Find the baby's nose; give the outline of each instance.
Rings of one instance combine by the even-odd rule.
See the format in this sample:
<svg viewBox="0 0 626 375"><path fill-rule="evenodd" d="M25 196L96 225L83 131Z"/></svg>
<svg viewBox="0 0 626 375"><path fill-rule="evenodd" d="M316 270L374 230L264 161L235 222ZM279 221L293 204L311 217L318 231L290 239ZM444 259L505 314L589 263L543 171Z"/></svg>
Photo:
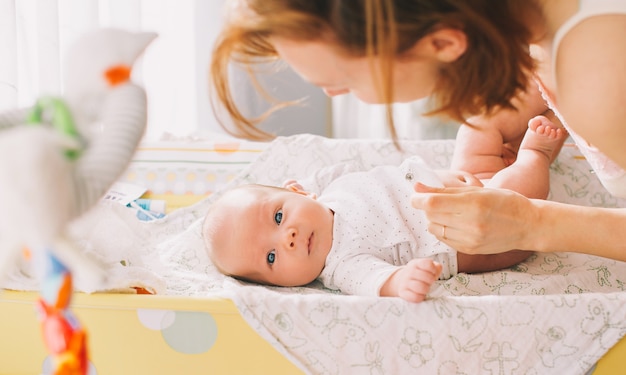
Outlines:
<svg viewBox="0 0 626 375"><path fill-rule="evenodd" d="M287 231L287 236L286 234L285 242L286 248L290 250L294 250L295 248L295 242L297 234L297 230L294 228L289 228Z"/></svg>

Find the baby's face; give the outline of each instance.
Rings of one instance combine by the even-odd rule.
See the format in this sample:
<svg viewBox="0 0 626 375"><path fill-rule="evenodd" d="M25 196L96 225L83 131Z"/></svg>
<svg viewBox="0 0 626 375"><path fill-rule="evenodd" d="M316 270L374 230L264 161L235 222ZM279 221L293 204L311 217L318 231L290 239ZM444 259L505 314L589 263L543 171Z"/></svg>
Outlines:
<svg viewBox="0 0 626 375"><path fill-rule="evenodd" d="M224 230L219 233L216 242L220 248L219 265L224 271L240 277L267 284L283 286L297 286L306 285L318 277L323 268L332 244L333 224L333 213L329 208L309 197L299 193L280 188L255 186L230 192L221 211L222 218L225 222Z"/></svg>

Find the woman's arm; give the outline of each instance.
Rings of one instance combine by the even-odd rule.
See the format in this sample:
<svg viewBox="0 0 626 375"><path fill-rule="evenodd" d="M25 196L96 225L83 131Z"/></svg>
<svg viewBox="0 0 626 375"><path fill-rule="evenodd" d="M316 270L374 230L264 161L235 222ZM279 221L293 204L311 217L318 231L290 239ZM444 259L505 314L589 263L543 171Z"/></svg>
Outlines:
<svg viewBox="0 0 626 375"><path fill-rule="evenodd" d="M428 230L442 241L459 251L470 254L493 254L515 249L531 250L542 252L557 252L562 251L583 253L626 261L626 209L614 209L579 206L541 200L529 199L517 193L507 190L468 187L464 188L433 188L418 184L411 202L415 208L424 210L430 222ZM445 238L441 237L445 225Z"/></svg>
<svg viewBox="0 0 626 375"><path fill-rule="evenodd" d="M537 231L531 238L533 242L529 245L542 252L564 251L590 254L626 262L626 209L618 208L605 208L580 206L549 201L532 200L532 204L537 208L539 221L534 225Z"/></svg>

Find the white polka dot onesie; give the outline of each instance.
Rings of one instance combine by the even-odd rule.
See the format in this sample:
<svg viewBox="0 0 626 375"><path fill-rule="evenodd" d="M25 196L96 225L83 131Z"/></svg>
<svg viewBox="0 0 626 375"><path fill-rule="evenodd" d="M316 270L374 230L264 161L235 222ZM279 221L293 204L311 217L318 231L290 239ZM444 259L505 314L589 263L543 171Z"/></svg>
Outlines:
<svg viewBox="0 0 626 375"><path fill-rule="evenodd" d="M419 158L413 157L406 160L399 166L381 166L365 172L355 172L343 175L333 181L323 190L318 199L334 211L333 243L324 268L319 278L327 288L339 290L344 294L378 296L382 285L394 271L412 259L430 257L443 265L442 279L450 278L457 273L456 251L438 240L427 231L428 222L423 212L412 207L410 201L414 184L419 181L434 186L442 186L430 168Z"/></svg>

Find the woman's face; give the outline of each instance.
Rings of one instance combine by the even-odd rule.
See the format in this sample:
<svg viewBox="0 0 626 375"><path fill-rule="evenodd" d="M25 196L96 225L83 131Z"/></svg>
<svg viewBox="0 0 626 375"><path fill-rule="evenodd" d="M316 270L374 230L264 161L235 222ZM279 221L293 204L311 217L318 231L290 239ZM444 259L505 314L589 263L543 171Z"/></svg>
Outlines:
<svg viewBox="0 0 626 375"><path fill-rule="evenodd" d="M380 91L381 85L377 85L372 72L378 72L380 61L375 58L373 63L366 57L352 57L339 53L337 48L328 41L311 41L303 42L276 37L271 40L280 57L286 62L305 80L317 86L321 87L328 96L333 96L352 93L361 100L367 103L376 103L381 104L385 102ZM410 57L395 60L393 66L393 102L408 102L423 98L431 94L434 88L437 77L438 67L438 62L422 53L422 44L419 40L412 50Z"/></svg>

